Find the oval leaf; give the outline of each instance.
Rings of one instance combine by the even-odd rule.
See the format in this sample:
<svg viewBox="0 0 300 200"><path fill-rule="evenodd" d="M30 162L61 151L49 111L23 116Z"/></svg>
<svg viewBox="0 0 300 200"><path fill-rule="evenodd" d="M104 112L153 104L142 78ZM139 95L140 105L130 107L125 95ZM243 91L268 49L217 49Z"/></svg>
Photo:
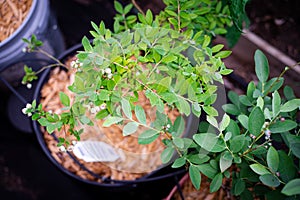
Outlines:
<svg viewBox="0 0 300 200"><path fill-rule="evenodd" d="M141 123L145 125L146 123L146 116L144 110L141 106L137 105L136 104L135 110L135 114L137 118L137 120Z"/></svg>
<svg viewBox="0 0 300 200"><path fill-rule="evenodd" d="M272 124L271 124L269 128L272 133L282 133L293 129L297 127L297 123L295 121L289 120L285 120L283 121L277 121L276 123Z"/></svg>
<svg viewBox="0 0 300 200"><path fill-rule="evenodd" d="M213 179L210 185L210 192L212 193L217 191L221 187L222 183L223 176L222 173L218 173Z"/></svg>
<svg viewBox="0 0 300 200"><path fill-rule="evenodd" d="M167 147L161 154L161 159L163 164L168 163L171 159L175 150L174 149L173 147Z"/></svg>
<svg viewBox="0 0 300 200"><path fill-rule="evenodd" d="M268 186L272 187L276 187L280 185L280 183L277 177L271 174L264 174L266 175L261 175L259 178L262 183Z"/></svg>
<svg viewBox="0 0 300 200"><path fill-rule="evenodd" d="M268 61L266 57L261 50L256 50L254 57L255 63L255 71L258 78L260 82L266 82L269 76L269 66Z"/></svg>
<svg viewBox="0 0 300 200"><path fill-rule="evenodd" d="M268 166L271 170L273 173L277 172L279 164L279 157L278 153L275 148L271 146L268 150L267 155L267 162Z"/></svg>
<svg viewBox="0 0 300 200"><path fill-rule="evenodd" d="M130 119L132 119L132 114L130 104L128 100L124 98L122 98L121 103L122 109L123 111L127 118L128 117Z"/></svg>
<svg viewBox="0 0 300 200"><path fill-rule="evenodd" d="M290 112L300 107L300 99L294 99L292 100L291 100L287 102L281 107L280 111L283 112Z"/></svg>
<svg viewBox="0 0 300 200"><path fill-rule="evenodd" d="M270 174L270 173L263 165L259 164L251 164L250 167L254 172L260 175Z"/></svg>
<svg viewBox="0 0 300 200"><path fill-rule="evenodd" d="M171 167L174 168L178 168L184 165L185 165L186 161L185 158L181 157L179 158L177 158L174 162Z"/></svg>
<svg viewBox="0 0 300 200"><path fill-rule="evenodd" d="M260 133L263 126L265 122L265 118L263 113L261 109L259 107L255 107L251 112L249 116L248 122L248 126L250 133L254 135L254 136L258 136Z"/></svg>
<svg viewBox="0 0 300 200"><path fill-rule="evenodd" d="M208 151L213 152L219 152L223 151L226 147L223 140L219 139L216 134L210 133L200 133L202 134L197 134L193 135L193 138L196 142L198 144L203 148Z"/></svg>
<svg viewBox="0 0 300 200"><path fill-rule="evenodd" d="M286 184L283 188L281 192L286 195L288 196L300 194L300 189L299 191L300 185L300 180L299 178L297 179L292 180Z"/></svg>
<svg viewBox="0 0 300 200"><path fill-rule="evenodd" d="M220 168L220 169L222 173L232 165L232 159L229 159L229 160L225 158L223 157L225 156L221 156L219 164Z"/></svg>
<svg viewBox="0 0 300 200"><path fill-rule="evenodd" d="M113 124L115 124L122 121L123 119L124 118L116 117L109 117L104 121L103 125L104 127L108 127L112 125Z"/></svg>
<svg viewBox="0 0 300 200"><path fill-rule="evenodd" d="M138 137L138 143L141 144L149 144L154 141L154 140L158 138L159 134L160 133L156 131L151 129L149 129L141 133Z"/></svg>
<svg viewBox="0 0 300 200"><path fill-rule="evenodd" d="M190 165L189 168L189 175L192 183L194 187L198 190L200 189L201 177L201 175L198 169L196 169L198 168L192 165Z"/></svg>
<svg viewBox="0 0 300 200"><path fill-rule="evenodd" d="M68 107L69 105L70 107L70 99L69 98L65 93L61 92L60 91L59 96L60 100L63 105Z"/></svg>
<svg viewBox="0 0 300 200"><path fill-rule="evenodd" d="M272 95L273 96L272 103L272 107L273 115L274 119L280 112L280 109L281 99L279 94L276 90Z"/></svg>
<svg viewBox="0 0 300 200"><path fill-rule="evenodd" d="M137 129L139 125L137 124L139 123L134 122L130 122L126 124L123 129L123 136L127 136L135 132L136 132Z"/></svg>

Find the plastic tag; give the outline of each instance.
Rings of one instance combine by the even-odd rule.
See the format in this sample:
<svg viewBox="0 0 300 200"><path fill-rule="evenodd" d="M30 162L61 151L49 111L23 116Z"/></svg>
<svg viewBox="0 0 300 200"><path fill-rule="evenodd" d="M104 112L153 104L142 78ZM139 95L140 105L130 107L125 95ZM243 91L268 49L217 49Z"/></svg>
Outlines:
<svg viewBox="0 0 300 200"><path fill-rule="evenodd" d="M74 147L73 152L77 158L82 159L87 162L111 162L116 161L119 157L119 156L116 152L112 146L100 141L78 141L76 145Z"/></svg>

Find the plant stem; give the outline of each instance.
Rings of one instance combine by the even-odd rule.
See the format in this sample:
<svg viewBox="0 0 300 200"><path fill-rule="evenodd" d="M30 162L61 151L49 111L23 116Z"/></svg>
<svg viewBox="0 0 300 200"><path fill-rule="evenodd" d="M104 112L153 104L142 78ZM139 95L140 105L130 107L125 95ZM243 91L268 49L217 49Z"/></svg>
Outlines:
<svg viewBox="0 0 300 200"><path fill-rule="evenodd" d="M136 2L135 0L131 0L132 3L139 12L145 16L145 14L141 8Z"/></svg>
<svg viewBox="0 0 300 200"><path fill-rule="evenodd" d="M300 64L300 62L298 62L292 66L288 67L285 67L285 68L276 79L271 85L268 90L268 91L265 92L265 96L268 95L268 94L271 90L273 86L274 88L274 85L278 82L281 77L283 77L284 74L290 69Z"/></svg>

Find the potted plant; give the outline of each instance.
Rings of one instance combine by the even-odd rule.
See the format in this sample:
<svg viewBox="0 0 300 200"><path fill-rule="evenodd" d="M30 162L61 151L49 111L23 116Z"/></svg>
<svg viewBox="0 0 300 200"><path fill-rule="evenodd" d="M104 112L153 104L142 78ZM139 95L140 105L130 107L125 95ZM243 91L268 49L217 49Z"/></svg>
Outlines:
<svg viewBox="0 0 300 200"><path fill-rule="evenodd" d="M230 13L236 14L242 10L232 8L220 1L196 1L180 2L171 0L164 2L168 5L159 15L154 17L150 11L136 15L127 16L133 6L130 4L123 8L120 3L115 2L115 6L118 13L115 19L114 32L106 28L102 21L99 26L93 23L92 24L94 30L90 32L94 37L92 44L85 36L82 41L83 49L76 53L76 60L72 62L74 81L68 89L74 93L74 97L62 92L58 94L64 109L62 113L45 112L42 106L35 101L24 108L23 112L37 121L50 133L56 130L63 131L65 137L60 137L58 145L62 151L72 148L74 138L80 140L83 130L79 126L94 125L101 119L101 127L108 127L122 125L122 133L125 138L133 135L142 127L142 132L135 136L140 144L145 145L158 140L162 141L165 147L161 154L162 163L167 164L175 159L173 167L180 166L190 163L190 169L195 172L195 166L186 157L188 149L197 145L191 137L194 133L190 132L182 137L184 130L188 128L185 124L182 115L200 117L201 113L205 113L209 119L213 119L219 114L213 105L217 98L217 82L223 83L222 76L228 74L232 71L227 69L221 60L229 55L231 51L222 51L223 45L210 46L212 36L226 32L225 26L232 25ZM155 117L147 118L145 109L138 102L141 96L148 102ZM26 66L23 82L26 83L37 78L36 72ZM25 40L28 44L28 51L35 51L40 42L34 37L30 40ZM181 114L173 119L167 114L174 109ZM60 60L55 59L56 65L65 66ZM236 23L240 23L240 16L235 16ZM175 153L180 158L173 158Z"/></svg>
<svg viewBox="0 0 300 200"><path fill-rule="evenodd" d="M269 78L269 67L267 58L261 51L257 50L254 57L255 61L255 69L258 80L257 84L253 81L248 84L247 91L243 94L239 95L232 91L228 92L228 98L231 102L222 106L226 113L220 123L214 118L207 116L207 122L201 122L199 132L192 136L196 145L184 156L173 163L174 167L180 166L184 163L189 162L189 177L195 187L199 189L201 181L201 175L210 186L209 193L223 192L214 195L223 199L229 197L229 199L236 197L243 199L254 199L258 198L269 199L299 199L299 185L300 181L299 176L299 113L300 99L296 98L291 87L287 86L283 87L284 80L282 76L291 67L286 67L284 71L277 77ZM173 191L166 199L169 199L175 192L175 187ZM186 175L185 180L189 179Z"/></svg>

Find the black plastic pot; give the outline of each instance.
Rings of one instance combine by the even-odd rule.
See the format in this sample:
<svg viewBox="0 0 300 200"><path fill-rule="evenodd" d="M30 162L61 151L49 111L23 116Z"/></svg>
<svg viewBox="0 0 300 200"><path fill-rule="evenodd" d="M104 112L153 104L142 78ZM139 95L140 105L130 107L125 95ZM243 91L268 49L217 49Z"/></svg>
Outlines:
<svg viewBox="0 0 300 200"><path fill-rule="evenodd" d="M43 41L44 45L43 45L42 49L47 52L51 55L58 56L61 52L65 50L65 46L64 42L63 37L57 25L56 19L50 9L49 0L32 0L32 4L29 12L23 22L13 34L0 43L0 76L14 86L20 84L19 80L23 75L23 70L24 64L29 64L33 67L41 66L41 61L49 60L49 58L36 53L25 53L21 50L27 45L22 41L22 37L23 38L31 39L32 34L35 34L39 40Z"/></svg>
<svg viewBox="0 0 300 200"><path fill-rule="evenodd" d="M108 190L115 190L122 191L135 188L148 186L146 188L157 188L157 185L166 186L169 184L170 189L174 184L174 180L177 180L179 176L183 175L183 173L187 170L183 168L179 169L172 169L169 165L163 166L147 175L136 180L131 181L127 181L113 180L108 178L102 177L90 171L80 164L76 157L67 152L70 157L84 170L88 172L91 175L103 181L103 183L96 182L84 179L74 174L66 169L52 157L51 153L47 146L45 142L44 137L39 125L37 121L32 121L32 126L37 138L39 143L43 150L46 155L50 160L56 167L67 175L83 183L100 187L105 188ZM40 78L35 89L33 98L39 102L40 96L40 91L43 86L47 81L49 77L51 69L46 69ZM192 115L188 117L187 116L186 133L191 132L196 132L199 124L199 119ZM81 44L73 47L62 54L59 59L63 62L67 58L72 55L78 50L82 48ZM53 133L52 135L54 138L55 136Z"/></svg>

